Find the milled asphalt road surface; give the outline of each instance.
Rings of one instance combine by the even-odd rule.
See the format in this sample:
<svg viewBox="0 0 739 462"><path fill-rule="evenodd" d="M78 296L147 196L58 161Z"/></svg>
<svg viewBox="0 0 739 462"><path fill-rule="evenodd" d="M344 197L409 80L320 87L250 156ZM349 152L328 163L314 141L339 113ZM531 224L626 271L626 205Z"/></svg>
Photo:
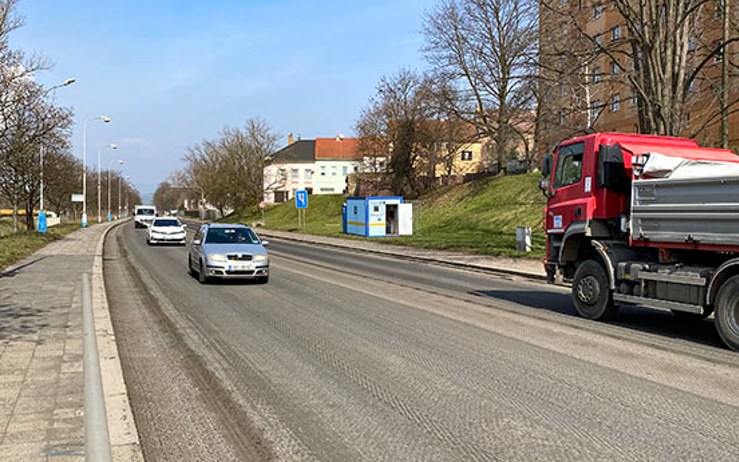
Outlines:
<svg viewBox="0 0 739 462"><path fill-rule="evenodd" d="M106 282L125 376L146 460L231 460L421 460L739 460L739 360L736 354L722 349L710 322L683 323L666 314L627 310L619 323L610 325L574 318L563 289L431 265L273 241L270 284L220 283L203 286L186 274L186 250L181 247L146 247L143 233L126 224L110 235L106 249Z"/></svg>

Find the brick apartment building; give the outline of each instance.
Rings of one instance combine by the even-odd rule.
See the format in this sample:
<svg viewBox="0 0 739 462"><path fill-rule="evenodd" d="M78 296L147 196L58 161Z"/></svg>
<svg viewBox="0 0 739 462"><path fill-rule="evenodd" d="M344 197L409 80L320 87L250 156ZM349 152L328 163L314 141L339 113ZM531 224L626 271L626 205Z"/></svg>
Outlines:
<svg viewBox="0 0 739 462"><path fill-rule="evenodd" d="M547 107L543 112L547 128L541 131L539 146L543 149L563 139L584 133L591 127L595 131L639 132L637 100L627 77L634 67L625 20L609 0L540 0L540 58L542 65L541 75L545 91ZM702 145L717 146L720 140L720 104L717 92L720 81L722 56L710 60L691 86L682 136L694 136ZM688 49L696 63L721 40L722 32L721 0L712 0L703 6L700 17L688 43ZM729 146L739 150L739 111L729 117ZM739 73L729 65L729 103L739 99ZM739 63L739 43L734 43L727 48L731 63ZM735 23L739 16L739 1L728 0ZM734 29L731 36L739 33ZM736 104L732 109L739 110Z"/></svg>

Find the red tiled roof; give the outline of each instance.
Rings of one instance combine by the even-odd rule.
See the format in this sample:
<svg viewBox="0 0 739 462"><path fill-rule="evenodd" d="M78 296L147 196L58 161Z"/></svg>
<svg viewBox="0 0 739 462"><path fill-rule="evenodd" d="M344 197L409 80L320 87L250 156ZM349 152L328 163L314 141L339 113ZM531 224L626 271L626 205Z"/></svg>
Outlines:
<svg viewBox="0 0 739 462"><path fill-rule="evenodd" d="M362 156L359 151L358 142L358 138L345 138L338 140L335 138L316 138L315 143L315 159L349 159L358 160L362 158Z"/></svg>

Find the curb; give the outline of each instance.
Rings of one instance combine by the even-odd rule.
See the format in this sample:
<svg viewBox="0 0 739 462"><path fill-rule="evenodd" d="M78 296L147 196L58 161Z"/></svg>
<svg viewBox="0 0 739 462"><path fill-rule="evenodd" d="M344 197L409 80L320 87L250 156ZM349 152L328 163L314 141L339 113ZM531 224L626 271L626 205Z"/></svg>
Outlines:
<svg viewBox="0 0 739 462"><path fill-rule="evenodd" d="M111 230L127 222L128 219L108 227L99 239L95 252L91 279L96 337L98 345L104 397L106 407L112 456L112 460L119 461L143 462L144 459L137 430L129 401L110 315L103 273L103 248L106 237Z"/></svg>
<svg viewBox="0 0 739 462"><path fill-rule="evenodd" d="M539 282L542 281L546 282L546 275L542 274L541 275L512 269L452 261L429 257L414 255L410 255L394 251L362 248L335 243L319 242L303 237L296 237L273 234L268 230L263 228L255 231L259 234L276 239L281 239L289 241L308 243L329 247L352 251L399 257L410 260L434 263L495 274L500 274L516 276Z"/></svg>

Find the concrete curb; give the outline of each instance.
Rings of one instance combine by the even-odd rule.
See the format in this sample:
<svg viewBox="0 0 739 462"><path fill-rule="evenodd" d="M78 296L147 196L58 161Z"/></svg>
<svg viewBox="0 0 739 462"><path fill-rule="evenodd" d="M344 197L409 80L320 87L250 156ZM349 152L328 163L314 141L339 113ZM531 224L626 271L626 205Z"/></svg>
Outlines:
<svg viewBox="0 0 739 462"><path fill-rule="evenodd" d="M276 234L267 229L261 228L255 230L260 235L276 239L281 239L298 242L306 242L334 248L389 256L400 257L406 259L434 263L461 268L498 274L503 274L521 277L536 281L546 281L546 275L527 272L508 268L447 260L418 255L412 255L392 250L371 249L353 246L350 241L345 245L312 239L310 235L285 236L282 232Z"/></svg>
<svg viewBox="0 0 739 462"><path fill-rule="evenodd" d="M137 462L144 461L142 450L128 396L121 365L110 315L103 274L103 246L108 233L116 227L129 221L125 220L108 227L103 233L96 246L92 272L92 293L96 335L99 353L104 395L106 407L113 461Z"/></svg>

